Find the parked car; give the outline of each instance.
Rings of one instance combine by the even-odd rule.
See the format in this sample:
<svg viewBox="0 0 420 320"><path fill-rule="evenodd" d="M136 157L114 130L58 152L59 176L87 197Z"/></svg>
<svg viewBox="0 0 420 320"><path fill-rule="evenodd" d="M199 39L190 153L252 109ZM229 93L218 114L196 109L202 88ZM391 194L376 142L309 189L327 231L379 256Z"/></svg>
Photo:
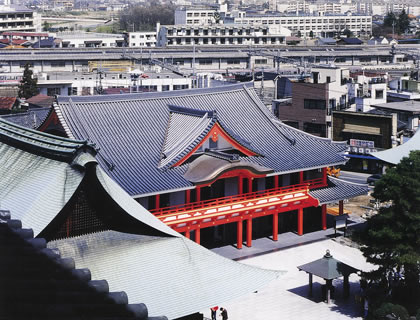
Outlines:
<svg viewBox="0 0 420 320"><path fill-rule="evenodd" d="M367 184L372 185L374 185L376 181L380 180L382 178L382 174L374 174L370 176L367 179Z"/></svg>

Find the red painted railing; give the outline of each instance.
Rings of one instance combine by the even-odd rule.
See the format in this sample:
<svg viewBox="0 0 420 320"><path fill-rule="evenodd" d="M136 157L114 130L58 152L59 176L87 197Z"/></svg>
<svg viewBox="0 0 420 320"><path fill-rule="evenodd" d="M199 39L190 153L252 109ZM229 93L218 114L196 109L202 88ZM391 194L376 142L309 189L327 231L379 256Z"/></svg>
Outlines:
<svg viewBox="0 0 420 320"><path fill-rule="evenodd" d="M222 205L229 204L242 201L258 199L264 197L285 194L305 190L309 187L311 190L311 188L323 186L323 178L305 181L304 183L295 185L287 186L264 190L249 193L245 193L240 195L236 195L201 201L185 204L178 205L156 209L151 210L149 211L158 217L162 215L168 216L169 215L192 210L200 209L206 207L213 206L211 207Z"/></svg>
<svg viewBox="0 0 420 320"><path fill-rule="evenodd" d="M306 184L308 184L310 189L312 189L326 186L326 180L323 178L319 178L315 179L307 180L302 181Z"/></svg>

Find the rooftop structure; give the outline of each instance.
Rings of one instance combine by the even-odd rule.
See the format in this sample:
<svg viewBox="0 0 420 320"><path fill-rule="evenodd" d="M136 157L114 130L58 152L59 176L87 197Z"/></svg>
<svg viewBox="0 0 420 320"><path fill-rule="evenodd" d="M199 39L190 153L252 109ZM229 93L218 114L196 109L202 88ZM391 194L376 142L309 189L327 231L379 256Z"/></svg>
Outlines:
<svg viewBox="0 0 420 320"><path fill-rule="evenodd" d="M19 219L23 228L32 228L31 235L37 238L45 238L49 249L58 249L62 258L73 260L72 265L79 269L88 268L95 279L106 279L108 283L104 287L110 291L125 291L129 298L129 304L146 303L149 316L165 315L171 319L191 314L219 303L256 290L279 276L282 272L265 270L241 264L215 254L176 233L152 215L129 196L98 166L95 157L97 149L86 141L62 138L25 128L0 119L0 199L2 208L9 208L15 219ZM23 302L18 299L16 307L22 309ZM146 318L143 305L140 319ZM120 309L126 308L122 299ZM20 264L19 268L25 268L25 264ZM104 308L103 312L112 308Z"/></svg>

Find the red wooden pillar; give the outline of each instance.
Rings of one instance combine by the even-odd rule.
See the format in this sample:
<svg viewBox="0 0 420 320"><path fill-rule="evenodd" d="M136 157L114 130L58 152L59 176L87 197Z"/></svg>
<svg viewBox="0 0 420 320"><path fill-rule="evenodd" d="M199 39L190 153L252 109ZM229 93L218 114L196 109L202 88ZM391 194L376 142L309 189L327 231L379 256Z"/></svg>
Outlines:
<svg viewBox="0 0 420 320"><path fill-rule="evenodd" d="M253 183L251 182L253 182L253 178L249 178L248 181L248 193L249 193L253 192L252 187Z"/></svg>
<svg viewBox="0 0 420 320"><path fill-rule="evenodd" d="M325 230L327 229L327 206L328 205L324 204L321 206L322 210L322 229Z"/></svg>
<svg viewBox="0 0 420 320"><path fill-rule="evenodd" d="M197 202L201 201L201 187L198 187L197 185L196 190L196 200Z"/></svg>
<svg viewBox="0 0 420 320"><path fill-rule="evenodd" d="M242 194L243 192L243 180L242 176L238 176L238 194Z"/></svg>
<svg viewBox="0 0 420 320"><path fill-rule="evenodd" d="M299 173L299 182L300 184L303 183L304 179L304 173L305 172L301 171Z"/></svg>
<svg viewBox="0 0 420 320"><path fill-rule="evenodd" d="M339 203L339 215L345 214L344 213L344 207L343 200L340 200Z"/></svg>
<svg viewBox="0 0 420 320"><path fill-rule="evenodd" d="M278 214L277 212L273 214L273 241L278 241Z"/></svg>
<svg viewBox="0 0 420 320"><path fill-rule="evenodd" d="M185 232L185 237L189 239L190 239L190 231L188 230L186 231Z"/></svg>
<svg viewBox="0 0 420 320"><path fill-rule="evenodd" d="M243 225L242 221L244 220L241 220L237 222L237 249L242 249L243 237Z"/></svg>
<svg viewBox="0 0 420 320"><path fill-rule="evenodd" d="M322 171L323 183L325 185L327 185L327 169L325 166L323 169L322 167Z"/></svg>
<svg viewBox="0 0 420 320"><path fill-rule="evenodd" d="M190 203L191 199L191 190L189 189L185 191L185 204L186 204Z"/></svg>
<svg viewBox="0 0 420 320"><path fill-rule="evenodd" d="M277 175L275 176L274 177L274 188L278 188L279 184L279 176Z"/></svg>
<svg viewBox="0 0 420 320"><path fill-rule="evenodd" d="M200 228L199 228L195 230L195 242L198 244L200 244Z"/></svg>
<svg viewBox="0 0 420 320"><path fill-rule="evenodd" d="M155 209L159 209L160 207L160 196L158 193L155 197Z"/></svg>
<svg viewBox="0 0 420 320"><path fill-rule="evenodd" d="M303 235L303 208L299 208L301 209L298 209L298 221L297 232L299 236Z"/></svg>
<svg viewBox="0 0 420 320"><path fill-rule="evenodd" d="M250 218L248 219L247 220L247 231L246 229L247 233L247 244L246 242L247 247L251 247L252 245L252 219Z"/></svg>

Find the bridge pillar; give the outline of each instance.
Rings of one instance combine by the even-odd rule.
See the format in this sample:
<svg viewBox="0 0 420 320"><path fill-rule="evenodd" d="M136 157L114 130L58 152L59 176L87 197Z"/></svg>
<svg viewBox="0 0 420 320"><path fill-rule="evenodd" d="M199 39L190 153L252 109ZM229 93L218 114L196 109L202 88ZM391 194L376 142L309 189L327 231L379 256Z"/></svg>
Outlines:
<svg viewBox="0 0 420 320"><path fill-rule="evenodd" d="M242 249L243 239L243 225L242 220L241 220L237 222L237 249Z"/></svg>
<svg viewBox="0 0 420 320"><path fill-rule="evenodd" d="M247 244L246 242L247 247L251 247L252 245L252 219L250 218L248 219L247 220L247 231L246 229L247 233Z"/></svg>
<svg viewBox="0 0 420 320"><path fill-rule="evenodd" d="M299 236L303 235L303 208L299 208L301 209L298 209L298 221L297 232Z"/></svg>

